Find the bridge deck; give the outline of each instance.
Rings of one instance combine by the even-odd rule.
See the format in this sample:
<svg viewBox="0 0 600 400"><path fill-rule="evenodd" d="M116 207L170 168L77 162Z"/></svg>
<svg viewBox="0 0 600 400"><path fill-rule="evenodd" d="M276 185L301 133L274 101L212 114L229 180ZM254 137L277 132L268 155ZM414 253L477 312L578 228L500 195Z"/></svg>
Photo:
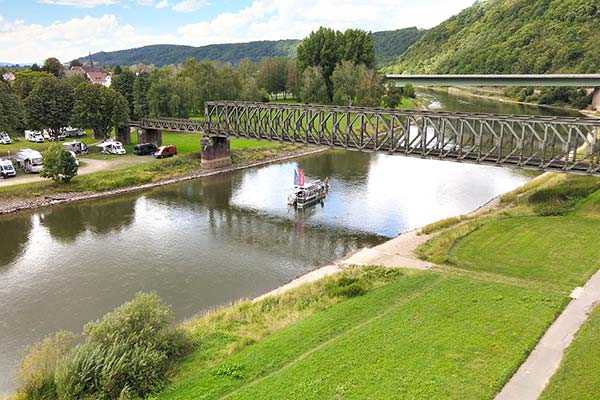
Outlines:
<svg viewBox="0 0 600 400"><path fill-rule="evenodd" d="M273 104L242 102L207 102L205 112L206 118L205 122L177 119L146 119L131 125L147 129L158 129L185 132L200 132L212 136L241 137L320 145L363 151L375 151L409 156L542 170L595 175L600 176L600 119L585 118L506 115L420 111L403 111L374 108L348 107L293 104Z"/></svg>

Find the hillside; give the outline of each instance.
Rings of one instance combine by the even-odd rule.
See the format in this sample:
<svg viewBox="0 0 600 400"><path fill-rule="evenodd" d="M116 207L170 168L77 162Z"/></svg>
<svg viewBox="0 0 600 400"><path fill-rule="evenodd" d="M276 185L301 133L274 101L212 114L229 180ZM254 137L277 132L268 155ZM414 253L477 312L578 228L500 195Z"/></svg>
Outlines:
<svg viewBox="0 0 600 400"><path fill-rule="evenodd" d="M258 61L264 58L294 55L300 40L291 40L264 41L230 44L219 44L197 47L178 45L154 45L131 49L109 52L102 52L91 55L95 63L106 65L131 65L140 63L161 66L181 63L187 59L192 58L238 64L244 57L253 61ZM401 55L426 32L413 27L399 30L378 32L374 33L376 56L379 64L388 63ZM80 61L85 61L88 57L81 57Z"/></svg>
<svg viewBox="0 0 600 400"><path fill-rule="evenodd" d="M600 31L596 23L600 17L600 3L588 0L490 0L481 1L429 31L389 69L394 72L421 73L538 73L559 72L598 73L600 69Z"/></svg>

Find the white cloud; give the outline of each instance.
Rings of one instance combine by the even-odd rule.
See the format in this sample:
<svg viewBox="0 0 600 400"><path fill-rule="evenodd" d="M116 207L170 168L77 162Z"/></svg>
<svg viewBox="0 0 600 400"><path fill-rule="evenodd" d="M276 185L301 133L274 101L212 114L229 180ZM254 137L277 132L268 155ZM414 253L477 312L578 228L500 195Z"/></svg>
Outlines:
<svg viewBox="0 0 600 400"><path fill-rule="evenodd" d="M133 26L121 23L115 15L106 15L99 17L86 16L81 18L76 18L63 22L58 21L49 25L27 24L23 20L8 21L0 16L0 59L18 63L39 62L49 57L54 56L65 62L92 52L117 50L159 43L177 42L177 38L173 35L145 35L138 32Z"/></svg>
<svg viewBox="0 0 600 400"><path fill-rule="evenodd" d="M211 20L186 25L179 28L178 32L186 44L199 45L217 43L288 38L301 38L321 26L331 27L336 29L359 28L373 31L395 29L417 25L426 28L431 27L471 5L474 0L458 0L450 1L428 0L417 2L408 0L254 0L251 5L239 11L231 13L221 13Z"/></svg>
<svg viewBox="0 0 600 400"><path fill-rule="evenodd" d="M169 6L169 4L168 0L161 0L156 4L156 8L161 9L161 8L165 8Z"/></svg>
<svg viewBox="0 0 600 400"><path fill-rule="evenodd" d="M205 0L184 0L175 4L172 8L174 11L181 12L193 12L198 10L210 4Z"/></svg>
<svg viewBox="0 0 600 400"><path fill-rule="evenodd" d="M38 0L39 3L44 4L57 5L72 6L84 8L89 8L98 6L103 5L110 5L117 4L120 0Z"/></svg>

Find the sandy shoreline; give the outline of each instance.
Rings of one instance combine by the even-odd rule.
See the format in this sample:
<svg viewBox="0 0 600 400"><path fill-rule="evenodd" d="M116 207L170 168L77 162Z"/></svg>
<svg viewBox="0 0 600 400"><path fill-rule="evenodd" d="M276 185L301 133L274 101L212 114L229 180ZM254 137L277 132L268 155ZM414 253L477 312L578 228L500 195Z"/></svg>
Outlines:
<svg viewBox="0 0 600 400"><path fill-rule="evenodd" d="M249 164L238 165L216 170L205 171L174 178L151 183L102 192L84 192L66 193L54 196L42 196L31 199L8 200L0 204L0 215L4 215L13 214L24 211L81 201L106 198L160 187L173 184L201 178L214 176L218 175L290 160L321 153L329 150L328 146L304 151L286 154L282 156Z"/></svg>

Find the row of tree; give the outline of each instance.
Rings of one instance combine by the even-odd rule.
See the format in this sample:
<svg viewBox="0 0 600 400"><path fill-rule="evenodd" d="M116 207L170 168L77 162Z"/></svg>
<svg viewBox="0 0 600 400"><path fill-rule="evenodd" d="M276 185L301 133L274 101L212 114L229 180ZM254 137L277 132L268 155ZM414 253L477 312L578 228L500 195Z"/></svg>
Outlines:
<svg viewBox="0 0 600 400"><path fill-rule="evenodd" d="M96 138L101 139L106 138L113 129L127 124L130 116L128 102L120 93L112 89L90 83L81 78L58 78L48 73L36 71L22 71L17 73L17 78L13 87L4 82L0 82L0 130L15 134L22 134L25 129L40 130L47 130L50 135L57 136L62 128L69 125L92 129Z"/></svg>
<svg viewBox="0 0 600 400"><path fill-rule="evenodd" d="M237 66L191 59L179 65L142 72L129 68L116 67L113 71L112 85L110 89L90 84L81 76L65 76L63 65L55 58L48 59L42 68L16 71L13 85L3 84L0 90L0 129L12 132L18 132L26 129L46 129L55 135L62 126L70 124L93 129L97 138L103 138L113 129L125 124L128 118L135 119L147 117L186 117L203 114L205 101L217 100L267 101L274 98L291 96L306 103L370 106L397 106L403 96L412 93L393 88L387 90L375 68L374 40L371 34L360 30L348 30L343 32L322 28L310 34L299 46L296 59L282 58L266 58L259 62L244 60Z"/></svg>

